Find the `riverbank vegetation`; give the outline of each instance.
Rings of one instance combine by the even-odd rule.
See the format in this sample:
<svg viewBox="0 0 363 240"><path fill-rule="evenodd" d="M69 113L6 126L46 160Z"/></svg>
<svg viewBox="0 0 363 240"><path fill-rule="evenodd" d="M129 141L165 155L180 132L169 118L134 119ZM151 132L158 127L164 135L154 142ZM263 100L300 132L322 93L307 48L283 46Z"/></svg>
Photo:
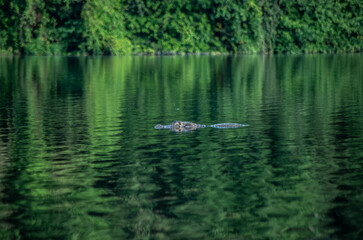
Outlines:
<svg viewBox="0 0 363 240"><path fill-rule="evenodd" d="M260 0L172 0L168 1L156 0L13 0L0 0L0 54L49 55L115 55L138 54L213 53L306 53L361 52L363 48L363 25L362 0L341 1L311 0L274 1Z"/></svg>

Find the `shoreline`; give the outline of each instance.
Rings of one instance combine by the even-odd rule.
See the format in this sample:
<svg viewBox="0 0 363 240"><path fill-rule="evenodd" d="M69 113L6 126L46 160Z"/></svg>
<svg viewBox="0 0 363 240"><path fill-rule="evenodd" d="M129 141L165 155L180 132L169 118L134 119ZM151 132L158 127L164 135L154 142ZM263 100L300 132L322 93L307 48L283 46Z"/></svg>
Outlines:
<svg viewBox="0 0 363 240"><path fill-rule="evenodd" d="M70 53L58 54L42 54L38 55L24 54L17 54L4 52L0 52L0 57L26 57L30 56L57 57L103 57L136 56L160 56L158 57L165 56L227 56L262 55L266 56L281 55L319 55L342 54L359 54L363 53L363 51L355 52L346 51L316 52L290 52L272 53L254 52L248 53L220 52L216 51L208 52L198 52L194 53L190 52L167 51L165 52L158 52L152 53L148 52L144 53L135 53L115 55L103 54L105 55L96 55L75 53L75 54Z"/></svg>

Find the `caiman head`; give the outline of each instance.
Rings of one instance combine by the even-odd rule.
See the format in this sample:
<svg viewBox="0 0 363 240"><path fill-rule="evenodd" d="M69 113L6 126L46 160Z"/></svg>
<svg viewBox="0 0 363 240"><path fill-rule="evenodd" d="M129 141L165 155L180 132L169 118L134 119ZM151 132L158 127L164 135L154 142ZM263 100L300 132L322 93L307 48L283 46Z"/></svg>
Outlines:
<svg viewBox="0 0 363 240"><path fill-rule="evenodd" d="M198 125L194 123L190 122L174 121L171 125L171 130L175 132L184 132L191 131L197 129Z"/></svg>

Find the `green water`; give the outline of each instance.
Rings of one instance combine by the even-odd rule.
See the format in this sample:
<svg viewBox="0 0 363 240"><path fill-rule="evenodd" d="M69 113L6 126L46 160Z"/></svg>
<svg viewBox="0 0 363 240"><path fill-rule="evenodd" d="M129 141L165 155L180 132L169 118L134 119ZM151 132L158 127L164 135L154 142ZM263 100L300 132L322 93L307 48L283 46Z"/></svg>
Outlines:
<svg viewBox="0 0 363 240"><path fill-rule="evenodd" d="M265 239L363 239L363 55L256 56L142 57L124 57L74 58L52 57L0 58L0 239ZM236 129L221 129L205 128L185 133L154 129L155 124L169 124L175 120L190 121L203 124L230 122L248 124L250 126Z"/></svg>

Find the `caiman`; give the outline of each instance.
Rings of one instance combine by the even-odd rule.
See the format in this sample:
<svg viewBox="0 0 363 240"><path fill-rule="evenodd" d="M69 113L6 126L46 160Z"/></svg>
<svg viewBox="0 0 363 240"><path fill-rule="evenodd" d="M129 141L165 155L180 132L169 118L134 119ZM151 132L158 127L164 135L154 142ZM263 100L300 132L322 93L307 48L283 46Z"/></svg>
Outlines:
<svg viewBox="0 0 363 240"><path fill-rule="evenodd" d="M236 128L248 126L250 126L246 124L230 123L222 123L210 125L199 124L191 122L175 121L172 122L172 123L168 125L164 125L158 124L153 128L158 129L169 129L175 132L184 132L191 131L195 130L199 128L204 128L208 127L224 129L232 128Z"/></svg>

